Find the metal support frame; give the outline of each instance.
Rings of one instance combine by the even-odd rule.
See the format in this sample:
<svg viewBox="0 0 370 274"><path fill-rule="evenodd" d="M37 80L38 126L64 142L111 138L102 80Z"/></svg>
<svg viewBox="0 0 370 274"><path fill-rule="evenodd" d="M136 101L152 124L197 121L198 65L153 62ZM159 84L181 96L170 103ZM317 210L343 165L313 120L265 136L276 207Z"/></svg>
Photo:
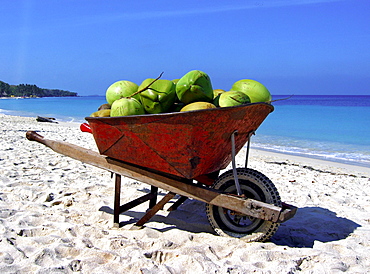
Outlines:
<svg viewBox="0 0 370 274"><path fill-rule="evenodd" d="M236 158L235 141L235 135L239 132L236 130L232 133L231 137L232 153L232 164L234 179L235 184L237 192L237 195L242 195L242 193L238 178L237 174L236 165L235 156Z"/></svg>
<svg viewBox="0 0 370 274"><path fill-rule="evenodd" d="M121 181L121 175L116 173L115 174L115 183L114 206L114 222L113 226L117 228L119 227L119 215L124 212L133 208L149 200L149 210L145 214L131 229L136 229L141 227L153 217L159 210L163 209L164 205L170 201L177 194L173 192L167 193L162 199L161 201L157 203L158 191L158 187L152 185L150 192L144 195L125 204L120 205ZM177 209L188 197L182 196L167 210L169 211L173 211Z"/></svg>
<svg viewBox="0 0 370 274"><path fill-rule="evenodd" d="M241 192L240 184L238 179L236 167L236 163L235 158L236 158L235 141L235 135L237 135L238 131L236 130L232 133L231 137L232 155L232 167L234 179L235 184L237 192L237 195L242 195L242 190ZM245 164L245 168L247 168L249 155L250 147L250 140L251 136L255 134L255 133L253 130L249 135L248 137L246 155Z"/></svg>
<svg viewBox="0 0 370 274"><path fill-rule="evenodd" d="M120 204L121 182L121 175L116 173L115 176L115 184L114 207L114 227L119 227L119 217L120 213L122 213L143 203L147 201L149 201L149 208L150 210L154 208L158 205L157 202L158 187L154 186L151 186L151 191L147 194L140 197L125 204L121 205ZM147 219L148 220L160 209L160 207L154 214Z"/></svg>
<svg viewBox="0 0 370 274"><path fill-rule="evenodd" d="M250 148L250 140L253 134L254 136L255 132L256 131L252 131L249 135L247 142L246 158L245 159L245 169L247 169L249 156Z"/></svg>

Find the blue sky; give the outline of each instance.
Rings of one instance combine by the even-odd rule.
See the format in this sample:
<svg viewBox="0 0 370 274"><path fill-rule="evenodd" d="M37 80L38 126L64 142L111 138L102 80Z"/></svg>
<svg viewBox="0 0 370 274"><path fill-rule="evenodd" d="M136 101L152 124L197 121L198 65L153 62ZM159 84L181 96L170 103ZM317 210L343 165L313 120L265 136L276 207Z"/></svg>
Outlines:
<svg viewBox="0 0 370 274"><path fill-rule="evenodd" d="M370 0L268 0L237 0L211 1L193 0L183 1L163 0L149 1L47 0L6 0L1 2L0 33L0 80L12 84L35 84L40 87L62 89L76 92L80 95L104 95L109 85L118 80L129 80L139 84L146 78L155 78L163 71L162 79L175 79L194 69L199 69L209 74L214 88L229 89L235 81L242 79L254 79L264 84L273 95L290 94L370 94Z"/></svg>

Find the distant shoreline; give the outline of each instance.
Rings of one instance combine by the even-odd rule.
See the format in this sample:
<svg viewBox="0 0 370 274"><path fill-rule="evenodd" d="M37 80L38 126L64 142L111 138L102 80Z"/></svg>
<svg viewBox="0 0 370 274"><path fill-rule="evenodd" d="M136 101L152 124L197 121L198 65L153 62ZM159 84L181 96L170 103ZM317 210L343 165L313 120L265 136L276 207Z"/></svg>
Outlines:
<svg viewBox="0 0 370 274"><path fill-rule="evenodd" d="M42 98L40 97L21 97L17 96L19 97L0 97L0 99L27 99L38 98Z"/></svg>
<svg viewBox="0 0 370 274"><path fill-rule="evenodd" d="M79 96L45 96L43 97L0 97L0 99L6 100L7 99L33 99L48 98L59 98L74 97L81 97Z"/></svg>

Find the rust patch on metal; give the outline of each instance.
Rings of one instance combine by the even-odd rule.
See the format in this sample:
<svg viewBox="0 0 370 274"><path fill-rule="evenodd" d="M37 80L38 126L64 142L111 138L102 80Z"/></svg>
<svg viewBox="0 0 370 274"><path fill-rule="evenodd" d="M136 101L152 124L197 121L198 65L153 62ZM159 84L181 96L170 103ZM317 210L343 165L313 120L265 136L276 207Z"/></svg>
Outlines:
<svg viewBox="0 0 370 274"><path fill-rule="evenodd" d="M200 160L201 158L197 156L196 156L192 158L191 158L189 162L190 162L192 170L193 169L195 169L200 162Z"/></svg>

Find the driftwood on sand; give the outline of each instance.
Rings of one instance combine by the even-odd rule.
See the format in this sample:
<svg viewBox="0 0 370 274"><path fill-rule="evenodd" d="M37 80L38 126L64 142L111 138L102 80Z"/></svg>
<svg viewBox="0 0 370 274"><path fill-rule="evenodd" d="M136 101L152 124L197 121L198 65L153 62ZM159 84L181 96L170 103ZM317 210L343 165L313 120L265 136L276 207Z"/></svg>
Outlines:
<svg viewBox="0 0 370 274"><path fill-rule="evenodd" d="M45 117L37 116L36 121L41 122L48 122L53 123L57 123L59 122L55 121L55 118L49 117Z"/></svg>

